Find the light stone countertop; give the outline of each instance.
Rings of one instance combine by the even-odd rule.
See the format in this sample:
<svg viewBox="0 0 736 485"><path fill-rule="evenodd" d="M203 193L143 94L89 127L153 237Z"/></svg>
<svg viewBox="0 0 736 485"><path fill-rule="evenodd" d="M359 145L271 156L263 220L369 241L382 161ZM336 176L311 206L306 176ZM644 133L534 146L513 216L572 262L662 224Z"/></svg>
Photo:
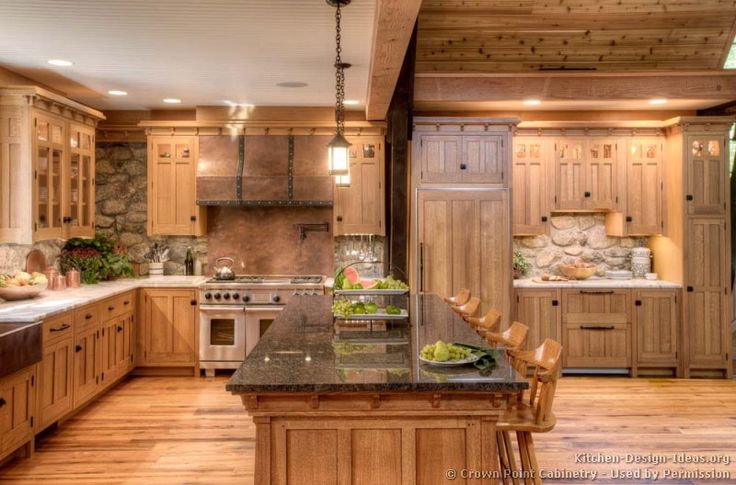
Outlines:
<svg viewBox="0 0 736 485"><path fill-rule="evenodd" d="M11 322L28 323L38 321L133 289L142 288L197 288L210 277L204 276L162 276L158 277L148 278L125 279L91 285L83 285L79 288L69 289L61 291L51 291L47 290L37 297L27 300L0 303L0 322Z"/></svg>
<svg viewBox="0 0 736 485"><path fill-rule="evenodd" d="M604 278L592 277L585 280L555 281L545 282L535 282L530 278L526 278L514 280L514 288L532 289L555 288L606 289L677 289L682 288L681 284L674 283L662 280L631 279L629 280L617 280Z"/></svg>

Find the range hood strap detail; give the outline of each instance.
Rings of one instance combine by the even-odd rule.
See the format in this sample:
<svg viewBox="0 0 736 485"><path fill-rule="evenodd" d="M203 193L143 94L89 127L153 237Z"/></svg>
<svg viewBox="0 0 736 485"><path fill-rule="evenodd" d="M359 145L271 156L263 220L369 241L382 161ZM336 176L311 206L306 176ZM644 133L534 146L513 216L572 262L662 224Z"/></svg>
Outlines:
<svg viewBox="0 0 736 485"><path fill-rule="evenodd" d="M242 180L244 168L245 146L245 135L239 135L239 154L237 171L236 184L236 197L238 200L242 200Z"/></svg>
<svg viewBox="0 0 736 485"><path fill-rule="evenodd" d="M293 200L293 179L294 157L294 139L293 135L288 135L288 178L287 197L289 201Z"/></svg>

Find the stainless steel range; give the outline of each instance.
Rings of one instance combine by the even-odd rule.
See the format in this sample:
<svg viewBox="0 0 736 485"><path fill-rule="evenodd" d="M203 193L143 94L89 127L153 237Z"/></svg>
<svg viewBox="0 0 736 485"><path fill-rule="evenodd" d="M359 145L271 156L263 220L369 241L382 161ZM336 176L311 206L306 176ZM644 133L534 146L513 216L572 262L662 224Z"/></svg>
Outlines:
<svg viewBox="0 0 736 485"><path fill-rule="evenodd" d="M205 370L206 376L213 376L216 369L236 369L245 358L291 298L296 295L323 295L325 277L320 275L240 275L231 280L210 279L200 289L200 367Z"/></svg>

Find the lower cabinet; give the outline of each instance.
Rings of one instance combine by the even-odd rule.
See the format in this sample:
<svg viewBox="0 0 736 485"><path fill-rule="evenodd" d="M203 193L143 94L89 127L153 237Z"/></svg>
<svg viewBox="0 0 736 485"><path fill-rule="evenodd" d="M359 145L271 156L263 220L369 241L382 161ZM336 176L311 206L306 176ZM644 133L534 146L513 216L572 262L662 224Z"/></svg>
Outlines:
<svg viewBox="0 0 736 485"><path fill-rule="evenodd" d="M139 361L141 366L178 367L196 366L197 360L197 291L193 289L144 289L141 316L138 332L139 345L142 351Z"/></svg>
<svg viewBox="0 0 736 485"><path fill-rule="evenodd" d="M100 336L100 329L98 325L93 325L75 335L74 360L74 386L73 390L74 398L74 408L78 407L86 403L100 388L100 376L103 365L103 343Z"/></svg>
<svg viewBox="0 0 736 485"><path fill-rule="evenodd" d="M679 355L678 346L679 320L679 290L654 289L656 290L634 290L633 295L634 301L633 314L633 324L636 335L636 359L638 367L666 367L677 368Z"/></svg>
<svg viewBox="0 0 736 485"><path fill-rule="evenodd" d="M537 347L547 338L558 341L562 341L560 293L560 289L520 289L516 291L514 319L523 323L529 327L526 349L531 350Z"/></svg>
<svg viewBox="0 0 736 485"><path fill-rule="evenodd" d="M34 433L34 418L36 407L35 389L36 373L36 365L32 365L0 380L0 459L5 457L33 439Z"/></svg>
<svg viewBox="0 0 736 485"><path fill-rule="evenodd" d="M563 300L563 324L564 328L563 345L563 366L575 368L623 368L630 367L632 362L631 349L631 323L629 311L630 290L569 290L562 290Z"/></svg>
<svg viewBox="0 0 736 485"><path fill-rule="evenodd" d="M38 368L38 385L37 398L38 402L37 423L37 430L41 431L73 409L74 341L72 322L73 318L73 311L69 313L43 322L44 330L44 338L42 358Z"/></svg>

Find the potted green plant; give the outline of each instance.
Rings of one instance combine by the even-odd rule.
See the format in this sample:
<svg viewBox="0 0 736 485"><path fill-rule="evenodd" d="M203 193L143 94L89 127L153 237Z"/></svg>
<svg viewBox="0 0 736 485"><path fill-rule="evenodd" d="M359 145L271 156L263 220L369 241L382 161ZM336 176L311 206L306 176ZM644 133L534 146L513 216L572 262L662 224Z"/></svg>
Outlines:
<svg viewBox="0 0 736 485"><path fill-rule="evenodd" d="M94 284L101 281L133 276L133 269L127 255L115 253L113 241L107 236L99 233L92 239L73 238L68 240L62 249L59 260L62 273L74 269L79 271L81 276L81 282L87 284Z"/></svg>
<svg viewBox="0 0 736 485"><path fill-rule="evenodd" d="M521 278L527 274L531 268L531 264L526 260L521 251L517 249L513 254L512 266L513 272L513 278L517 279Z"/></svg>

